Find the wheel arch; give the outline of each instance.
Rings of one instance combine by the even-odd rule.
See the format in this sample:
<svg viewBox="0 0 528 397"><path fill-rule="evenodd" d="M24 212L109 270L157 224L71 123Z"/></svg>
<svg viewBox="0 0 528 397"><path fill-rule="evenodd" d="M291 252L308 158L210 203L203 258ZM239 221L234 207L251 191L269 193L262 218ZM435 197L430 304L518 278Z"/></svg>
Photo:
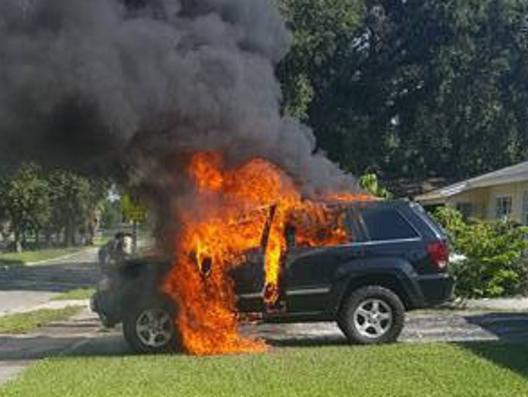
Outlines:
<svg viewBox="0 0 528 397"><path fill-rule="evenodd" d="M353 291L365 286L374 285L387 288L396 294L402 301L406 310L411 310L421 306L423 299L423 295L416 280L417 274L413 266L408 261L401 257L371 257L345 263L338 268L334 276L334 280L332 290L332 295L328 312L331 316L337 315L344 299Z"/></svg>
<svg viewBox="0 0 528 397"><path fill-rule="evenodd" d="M166 293L156 288L129 288L122 294L120 305L123 319L131 312L135 310L146 302L163 302L171 306L171 308L176 314L177 308L176 302Z"/></svg>
<svg viewBox="0 0 528 397"><path fill-rule="evenodd" d="M414 306L413 301L403 283L395 274L383 273L377 274L368 274L356 277L352 277L348 282L340 298L337 309L341 308L346 297L350 295L352 292L364 287L371 286L379 286L388 289L397 295L402 302L406 310L411 310Z"/></svg>
<svg viewBox="0 0 528 397"><path fill-rule="evenodd" d="M179 329L175 323L175 319L177 315L177 307L173 300L167 295L159 291L139 295L135 295L135 300L131 301L126 314L123 319L123 334L130 347L137 353L160 353L180 351L181 347L181 335ZM171 336L163 346L147 346L144 341L141 341L137 333L136 327L138 315L145 310L153 309L162 309L168 314L171 319L172 327Z"/></svg>

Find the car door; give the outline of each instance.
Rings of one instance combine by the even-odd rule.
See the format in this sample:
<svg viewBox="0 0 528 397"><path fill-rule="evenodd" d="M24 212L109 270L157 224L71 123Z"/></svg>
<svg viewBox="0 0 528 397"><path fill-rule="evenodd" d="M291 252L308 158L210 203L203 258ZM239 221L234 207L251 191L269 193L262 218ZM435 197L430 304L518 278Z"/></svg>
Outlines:
<svg viewBox="0 0 528 397"><path fill-rule="evenodd" d="M286 292L287 312L293 314L299 313L314 314L324 312L329 305L336 271L341 265L361 258L364 254L364 248L361 243L364 234L359 223L357 223L357 214L353 208L346 208L346 221L345 225L347 229L348 237L347 241L337 245L313 247L304 247L298 246L290 247L286 258L285 267L284 287Z"/></svg>
<svg viewBox="0 0 528 397"><path fill-rule="evenodd" d="M234 286L237 297L237 306L240 312L245 313L261 313L265 311L264 297L265 279L265 251L268 243L269 235L273 221L275 217L276 207L272 206L267 209L268 213L263 229L260 246L245 253L245 262L231 271L231 276L234 282Z"/></svg>

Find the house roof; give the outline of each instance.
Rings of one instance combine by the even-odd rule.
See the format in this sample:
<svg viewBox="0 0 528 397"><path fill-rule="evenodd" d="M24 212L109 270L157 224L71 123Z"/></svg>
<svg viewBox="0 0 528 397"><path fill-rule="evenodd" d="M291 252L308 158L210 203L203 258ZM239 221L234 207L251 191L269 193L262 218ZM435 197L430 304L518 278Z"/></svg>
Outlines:
<svg viewBox="0 0 528 397"><path fill-rule="evenodd" d="M519 182L528 181L528 161L522 163L470 179L453 184L427 193L416 197L417 202L430 203L440 203L448 198L470 190L487 187Z"/></svg>
<svg viewBox="0 0 528 397"><path fill-rule="evenodd" d="M382 179L382 185L386 187L395 197L402 198L413 198L423 194L434 190L451 183L456 182L453 180L439 177L435 177L424 180L422 179L419 180L406 178L390 179Z"/></svg>

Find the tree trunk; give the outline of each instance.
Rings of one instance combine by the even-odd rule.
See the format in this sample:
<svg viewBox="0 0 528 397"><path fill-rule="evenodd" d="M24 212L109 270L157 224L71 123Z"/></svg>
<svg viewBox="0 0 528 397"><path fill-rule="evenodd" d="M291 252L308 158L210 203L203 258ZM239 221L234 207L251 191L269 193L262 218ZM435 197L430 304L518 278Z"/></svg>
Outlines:
<svg viewBox="0 0 528 397"><path fill-rule="evenodd" d="M132 235L133 241L133 245L132 249L134 254L138 253L137 252L138 244L138 222L134 221L133 224Z"/></svg>
<svg viewBox="0 0 528 397"><path fill-rule="evenodd" d="M64 229L62 237L63 237L63 246L67 247L68 245L68 235L69 237L68 230L68 226L66 225Z"/></svg>
<svg viewBox="0 0 528 397"><path fill-rule="evenodd" d="M88 232L87 245L94 245L95 234L96 230L96 225L94 225L91 221L88 227Z"/></svg>
<svg viewBox="0 0 528 397"><path fill-rule="evenodd" d="M49 248L51 246L52 234L51 230L48 228L46 228L45 233L45 246Z"/></svg>
<svg viewBox="0 0 528 397"><path fill-rule="evenodd" d="M71 220L68 220L65 228L64 235L64 243L65 247L70 247L74 244L75 240L74 233L74 229Z"/></svg>
<svg viewBox="0 0 528 397"><path fill-rule="evenodd" d="M15 229L14 234L14 251L18 253L21 253L23 250L22 243L21 245L20 233L19 231Z"/></svg>
<svg viewBox="0 0 528 397"><path fill-rule="evenodd" d="M40 246L40 231L38 228L37 231L36 229L34 233L35 235L35 244L36 248L39 248Z"/></svg>

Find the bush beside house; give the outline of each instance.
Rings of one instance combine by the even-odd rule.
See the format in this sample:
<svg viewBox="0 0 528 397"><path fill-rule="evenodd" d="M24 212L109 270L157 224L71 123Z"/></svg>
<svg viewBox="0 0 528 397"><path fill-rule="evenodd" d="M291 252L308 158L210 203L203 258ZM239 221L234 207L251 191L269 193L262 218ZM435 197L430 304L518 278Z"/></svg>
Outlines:
<svg viewBox="0 0 528 397"><path fill-rule="evenodd" d="M528 291L528 228L507 220L489 222L473 219L465 220L460 212L448 207L442 207L437 210L434 215L439 222L444 226L450 238L454 251L464 258L451 265L451 270L457 279L457 296L464 298L501 297L519 295L526 295Z"/></svg>

